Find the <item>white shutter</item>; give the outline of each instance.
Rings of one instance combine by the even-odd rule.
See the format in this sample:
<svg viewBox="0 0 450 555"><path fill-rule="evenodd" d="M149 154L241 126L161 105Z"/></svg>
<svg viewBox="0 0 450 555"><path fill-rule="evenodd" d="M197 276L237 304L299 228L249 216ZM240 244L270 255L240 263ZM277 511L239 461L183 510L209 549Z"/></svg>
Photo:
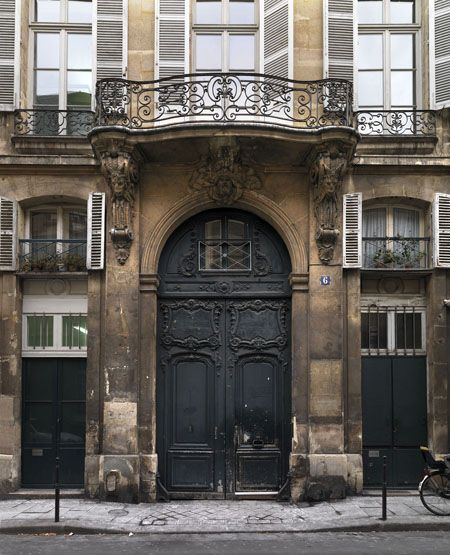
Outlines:
<svg viewBox="0 0 450 555"><path fill-rule="evenodd" d="M159 0L157 3L156 18L156 45L155 68L155 78L160 79L190 72L189 65L189 32L190 28L189 17L189 0Z"/></svg>
<svg viewBox="0 0 450 555"><path fill-rule="evenodd" d="M433 227L434 265L437 267L443 267L450 268L450 194L436 193L433 208Z"/></svg>
<svg viewBox="0 0 450 555"><path fill-rule="evenodd" d="M0 270L5 271L14 271L16 268L17 221L17 202L0 196Z"/></svg>
<svg viewBox="0 0 450 555"><path fill-rule="evenodd" d="M362 193L351 193L343 195L343 267L348 268L360 268L362 265Z"/></svg>
<svg viewBox="0 0 450 555"><path fill-rule="evenodd" d="M104 266L105 224L105 209L106 197L105 193L93 192L89 194L88 207L88 222L87 245L87 260L86 265L88 270L102 270Z"/></svg>
<svg viewBox="0 0 450 555"><path fill-rule="evenodd" d="M292 42L292 8L291 4L292 0L264 0L262 10L262 20L261 25L262 33L262 59L263 63L261 72L270 75L287 78L291 77L291 53L293 49Z"/></svg>
<svg viewBox="0 0 450 555"><path fill-rule="evenodd" d="M16 98L15 89L18 82L15 69L18 52L18 37L16 34L21 26L17 23L17 30L15 21L20 22L20 0L0 0L0 111L14 110Z"/></svg>
<svg viewBox="0 0 450 555"><path fill-rule="evenodd" d="M439 108L450 106L450 0L431 0L430 5L430 56L431 106L435 108Z"/></svg>
<svg viewBox="0 0 450 555"><path fill-rule="evenodd" d="M96 38L96 79L111 78L121 78L126 77L127 69L127 43L128 35L127 31L128 21L127 11L128 0L97 0L97 7L96 16L94 19L94 35Z"/></svg>
<svg viewBox="0 0 450 555"><path fill-rule="evenodd" d="M324 13L323 17L324 23L324 73L326 78L346 79L353 82L354 64L354 48L357 27L356 20L356 15L354 12L354 0L324 0Z"/></svg>

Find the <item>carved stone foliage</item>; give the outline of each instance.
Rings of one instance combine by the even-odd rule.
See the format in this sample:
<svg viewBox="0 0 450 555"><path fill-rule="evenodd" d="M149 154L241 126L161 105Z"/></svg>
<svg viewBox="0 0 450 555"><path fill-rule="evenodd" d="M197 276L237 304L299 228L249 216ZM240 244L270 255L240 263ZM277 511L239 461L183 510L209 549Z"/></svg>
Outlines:
<svg viewBox="0 0 450 555"><path fill-rule="evenodd" d="M242 196L244 190L257 190L261 188L261 180L256 174L253 168L243 162L239 146L232 140L211 142L208 155L203 157L199 167L193 172L189 184L190 189L194 191L206 191L211 199L219 205L228 206L232 204Z"/></svg>
<svg viewBox="0 0 450 555"><path fill-rule="evenodd" d="M338 198L341 191L343 179L347 170L350 156L349 148L343 145L333 143L325 145L316 151L310 166L310 177L313 193L314 212L316 223L316 243L318 247L320 260L324 264L329 264L332 259L339 234L338 223Z"/></svg>
<svg viewBox="0 0 450 555"><path fill-rule="evenodd" d="M253 350L260 351L273 346L282 352L288 343L288 325L287 321L288 309L288 303L285 301L274 301L258 299L244 302L231 302L228 306L228 310L230 314L230 328L231 334L229 342L230 348L235 351L242 347ZM270 336L264 333L264 328L259 328L257 334L255 334L257 327L253 331L249 329L249 322L253 322L256 327L258 322L257 314L262 314L262 321L270 322ZM272 314L270 318L269 314L269 310ZM250 317L244 315L250 313Z"/></svg>
<svg viewBox="0 0 450 555"><path fill-rule="evenodd" d="M110 231L112 241L116 250L116 257L119 264L124 265L129 256L131 244L133 237L133 209L135 198L135 190L139 180L139 164L130 152L115 150L111 150L100 153L102 170L107 180L111 192L112 212L112 227Z"/></svg>

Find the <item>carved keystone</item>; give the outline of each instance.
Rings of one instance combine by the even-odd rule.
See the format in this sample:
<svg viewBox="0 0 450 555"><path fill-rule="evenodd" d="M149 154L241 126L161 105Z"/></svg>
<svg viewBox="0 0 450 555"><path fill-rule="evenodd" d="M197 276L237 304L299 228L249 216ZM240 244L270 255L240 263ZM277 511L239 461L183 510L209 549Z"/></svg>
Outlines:
<svg viewBox="0 0 450 555"><path fill-rule="evenodd" d="M338 199L340 195L344 178L354 151L354 146L339 142L326 143L315 149L310 159L309 166L309 175L313 193L313 202L316 225L316 242L319 253L319 258L323 264L329 264L333 258L335 248L339 234L338 223Z"/></svg>

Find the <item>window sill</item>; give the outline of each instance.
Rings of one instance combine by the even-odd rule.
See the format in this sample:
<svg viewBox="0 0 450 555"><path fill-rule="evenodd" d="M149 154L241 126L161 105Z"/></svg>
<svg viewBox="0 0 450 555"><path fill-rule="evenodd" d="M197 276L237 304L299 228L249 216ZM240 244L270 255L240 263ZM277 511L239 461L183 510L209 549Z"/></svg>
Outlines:
<svg viewBox="0 0 450 555"><path fill-rule="evenodd" d="M91 146L89 140L84 136L69 136L59 135L55 136L19 135L14 135L11 140L16 150L21 153L47 155L58 154L56 155L66 154L93 155Z"/></svg>
<svg viewBox="0 0 450 555"><path fill-rule="evenodd" d="M76 271L72 272L66 271L44 272L38 272L28 271L30 272L17 271L16 274L18 277L30 279L55 279L56 277L61 278L80 279L84 279L88 277L89 273L88 271Z"/></svg>
<svg viewBox="0 0 450 555"><path fill-rule="evenodd" d="M436 136L400 135L362 135L360 141L357 146L356 152L356 156L376 154L377 155L390 155L394 154L398 155L407 154L429 154L433 152L438 141Z"/></svg>

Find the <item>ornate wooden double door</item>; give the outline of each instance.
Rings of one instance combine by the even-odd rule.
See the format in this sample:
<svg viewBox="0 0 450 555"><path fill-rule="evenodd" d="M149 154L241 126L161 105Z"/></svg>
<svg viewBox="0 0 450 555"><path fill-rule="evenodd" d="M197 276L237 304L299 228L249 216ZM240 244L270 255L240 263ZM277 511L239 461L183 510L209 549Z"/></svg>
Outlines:
<svg viewBox="0 0 450 555"><path fill-rule="evenodd" d="M291 439L290 404L290 299L287 278L290 268L286 249L274 231L260 220L245 213L227 211L218 213L207 213L184 225L169 242L161 258L160 271L161 281L159 305L157 399L157 434L160 481L169 495L176 498L220 498L278 491L286 480ZM209 239L211 222L215 222L215 238Z"/></svg>

